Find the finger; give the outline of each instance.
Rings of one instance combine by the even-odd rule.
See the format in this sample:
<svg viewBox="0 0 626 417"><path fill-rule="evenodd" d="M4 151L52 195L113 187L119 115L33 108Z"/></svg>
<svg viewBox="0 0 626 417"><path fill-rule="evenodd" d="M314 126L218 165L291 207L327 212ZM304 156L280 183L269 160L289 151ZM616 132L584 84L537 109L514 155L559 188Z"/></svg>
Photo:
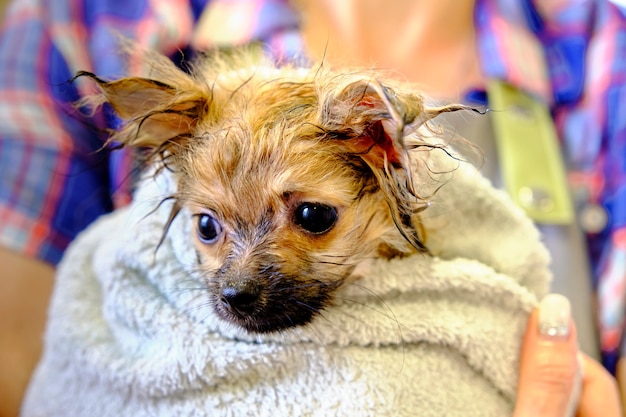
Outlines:
<svg viewBox="0 0 626 417"><path fill-rule="evenodd" d="M623 415L626 417L626 360L626 356L622 355L622 356L618 361L616 371L616 377L618 385L618 389L620 394L621 399L621 403L623 411Z"/></svg>
<svg viewBox="0 0 626 417"><path fill-rule="evenodd" d="M612 375L600 364L585 355L581 354L583 369L582 368L583 380L583 389L577 416L583 417L618 417L622 415L619 395L616 382Z"/></svg>
<svg viewBox="0 0 626 417"><path fill-rule="evenodd" d="M578 348L575 326L571 319L571 309L569 301L561 295L551 294L542 300L539 309L534 311L530 316L523 342L520 360L520 371L517 400L514 417L559 417L571 415L576 404L572 399L572 395L579 379Z"/></svg>

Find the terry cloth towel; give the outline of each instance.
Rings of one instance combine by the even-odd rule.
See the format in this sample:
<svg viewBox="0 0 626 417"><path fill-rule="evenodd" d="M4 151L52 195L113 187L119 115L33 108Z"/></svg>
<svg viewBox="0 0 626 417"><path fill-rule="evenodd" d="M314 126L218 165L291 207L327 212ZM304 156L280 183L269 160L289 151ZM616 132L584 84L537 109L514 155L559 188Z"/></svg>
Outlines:
<svg viewBox="0 0 626 417"><path fill-rule="evenodd" d="M144 180L133 205L102 218L75 240L59 268L45 339L45 351L31 382L22 410L22 417L173 416L464 416L510 416L515 400L519 348L529 313L549 288L548 256L533 225L503 194L496 190L467 163L458 163L440 151L432 150L428 158L433 172L448 172L450 161L456 165L432 200L423 220L428 231L428 245L434 256L420 255L390 260L374 260L361 268L362 279L341 289L337 302L309 325L276 334L252 335L217 318L209 304L195 265L189 213L179 213L160 249L156 249L171 208L160 202L176 185L167 172Z"/></svg>

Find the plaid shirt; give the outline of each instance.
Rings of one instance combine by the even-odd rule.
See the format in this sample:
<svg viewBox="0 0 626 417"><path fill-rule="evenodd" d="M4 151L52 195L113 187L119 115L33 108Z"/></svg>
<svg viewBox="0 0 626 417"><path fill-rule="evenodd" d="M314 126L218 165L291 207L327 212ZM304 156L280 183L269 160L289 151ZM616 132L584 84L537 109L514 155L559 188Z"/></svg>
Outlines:
<svg viewBox="0 0 626 417"><path fill-rule="evenodd" d="M0 44L0 244L55 264L73 237L97 217L130 200L131 159L126 152L99 151L103 143L103 128L116 125L113 115L99 114L88 123L76 115L70 103L89 91L81 81L69 83L76 70L88 70L106 78L126 73L116 45L119 33L180 60L181 52L224 44L238 44L261 39L276 56L294 57L302 50L297 17L284 0L197 0L18 0L8 9ZM602 347L608 368L613 366L624 326L624 302L626 278L626 19L624 11L605 1L476 0L476 25L482 68L486 77L504 79L551 105L574 189L583 191L585 202L603 207L610 217L604 230L587 235L599 299Z"/></svg>

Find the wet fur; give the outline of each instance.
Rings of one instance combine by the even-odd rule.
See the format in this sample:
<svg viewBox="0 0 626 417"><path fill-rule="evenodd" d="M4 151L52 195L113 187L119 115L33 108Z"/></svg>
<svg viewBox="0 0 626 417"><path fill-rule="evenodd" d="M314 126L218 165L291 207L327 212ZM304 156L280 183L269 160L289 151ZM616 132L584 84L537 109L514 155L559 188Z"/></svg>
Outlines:
<svg viewBox="0 0 626 417"><path fill-rule="evenodd" d="M109 82L85 71L77 75L92 78L102 92L79 103L96 108L106 102L127 122L122 129L112 134L111 141L148 150L151 162L174 171L178 182L175 211L198 217L207 214L216 219L221 227L219 239L208 244L195 234L189 238L194 239L199 262L215 311L224 319L253 332L272 332L307 323L332 302L335 292L345 281L356 279L354 269L367 258L405 256L427 252L426 238L420 226L419 212L427 206L426 197L416 194L414 183L432 180L424 163L413 155L414 149L433 147L416 133L429 120L441 112L458 110L464 107L425 108L424 98L409 87L381 80L381 74L370 70L347 70L337 73L321 65L308 70L293 68L277 69L247 53L226 57L217 54L198 61L190 74L182 72L165 57L147 51L140 56L151 72L147 77L129 77ZM338 217L333 227L325 233L311 233L295 222L295 210L305 201L335 208ZM223 298L225 289L243 287L258 294L253 307L245 314L229 309Z"/></svg>

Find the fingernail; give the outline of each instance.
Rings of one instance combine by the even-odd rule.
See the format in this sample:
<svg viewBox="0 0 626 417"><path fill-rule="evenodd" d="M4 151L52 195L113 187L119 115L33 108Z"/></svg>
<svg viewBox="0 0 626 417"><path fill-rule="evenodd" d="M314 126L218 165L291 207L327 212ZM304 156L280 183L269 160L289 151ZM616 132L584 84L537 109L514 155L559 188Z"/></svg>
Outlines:
<svg viewBox="0 0 626 417"><path fill-rule="evenodd" d="M553 339L560 339L565 338L569 335L571 315L571 308L569 300L565 297L559 294L548 294L541 302L539 308L539 332L542 337Z"/></svg>

